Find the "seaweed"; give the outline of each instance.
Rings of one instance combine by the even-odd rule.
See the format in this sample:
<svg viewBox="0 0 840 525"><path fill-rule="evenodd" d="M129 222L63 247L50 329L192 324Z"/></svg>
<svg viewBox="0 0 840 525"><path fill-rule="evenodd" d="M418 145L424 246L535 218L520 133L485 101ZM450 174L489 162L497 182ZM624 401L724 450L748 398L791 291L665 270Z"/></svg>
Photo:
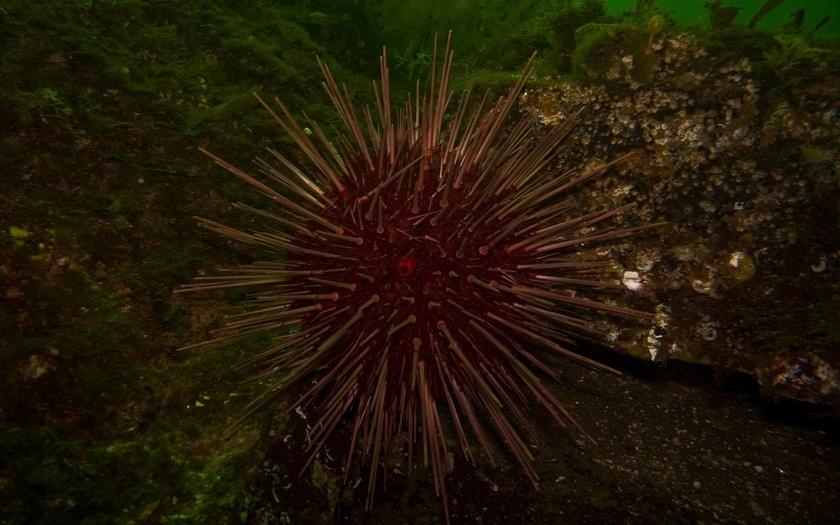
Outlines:
<svg viewBox="0 0 840 525"><path fill-rule="evenodd" d="M588 24L578 29L575 36L581 40L574 53L573 62L577 74L589 79L600 78L606 69L606 62L618 53L632 57L632 65L631 74L634 80L641 83L648 83L652 81L660 59L656 53L651 52L650 44L655 30L661 30L660 22L654 22L646 32L628 24Z"/></svg>
<svg viewBox="0 0 840 525"><path fill-rule="evenodd" d="M704 7L709 11L711 24L713 28L725 28L730 27L740 11L744 8L740 7L722 6L720 0L715 0L717 1L704 3Z"/></svg>
<svg viewBox="0 0 840 525"><path fill-rule="evenodd" d="M598 0L585 0L579 3L569 2L545 21L550 33L550 39L551 47L548 58L551 64L558 72L565 73L572 70L573 62L572 56L576 47L580 42L577 30L590 23L603 23L609 21L606 15L606 10L603 2Z"/></svg>
<svg viewBox="0 0 840 525"><path fill-rule="evenodd" d="M767 14L780 6L784 3L784 0L767 0L759 9L753 16L748 23L748 28L754 28Z"/></svg>
<svg viewBox="0 0 840 525"><path fill-rule="evenodd" d="M779 78L789 83L802 83L818 74L823 67L823 52L817 48L811 46L804 37L796 35L786 35L780 34L774 38L779 45L765 52L764 59L767 65Z"/></svg>
<svg viewBox="0 0 840 525"><path fill-rule="evenodd" d="M218 523L240 519L251 466L260 460L260 433L252 431L225 442L222 438L239 394L249 391L229 365L250 349L242 345L192 355L174 352L188 337L202 337L226 298L208 300L203 317L188 314L170 291L202 267L234 263L239 255L225 244L203 243L191 216L221 207L219 198L248 201L254 197L230 179L207 173L195 147L203 141L218 143L224 150L253 151L250 134L241 133L244 126L265 131L265 144L275 142L275 128L265 112L247 111L254 88L281 95L327 124L336 119L317 86L316 52L332 64L331 50L315 41L283 8L261 4L233 6L210 0L187 0L84 2L9 0L0 9L4 28L0 43L0 164L1 222L6 225L0 233L0 331L0 376L11 392L0 400L0 486L3 493L0 520L5 523L76 523L188 521ZM340 75L350 83L368 83L338 64Z"/></svg>
<svg viewBox="0 0 840 525"><path fill-rule="evenodd" d="M829 23L831 19L831 15L826 14L822 17L814 27L808 34L809 37L813 35L822 28Z"/></svg>
<svg viewBox="0 0 840 525"><path fill-rule="evenodd" d="M805 9L799 9L792 12L789 16L787 21L781 27L782 31L786 32L797 33L801 32L804 23L805 15Z"/></svg>

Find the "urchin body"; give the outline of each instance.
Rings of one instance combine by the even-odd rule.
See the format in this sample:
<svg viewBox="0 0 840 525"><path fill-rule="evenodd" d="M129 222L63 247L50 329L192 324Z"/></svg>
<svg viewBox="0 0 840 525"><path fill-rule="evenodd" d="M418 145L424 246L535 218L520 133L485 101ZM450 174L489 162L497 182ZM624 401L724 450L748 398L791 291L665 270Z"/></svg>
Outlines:
<svg viewBox="0 0 840 525"><path fill-rule="evenodd" d="M323 65L326 89L347 129L329 137L312 121L305 130L277 98L275 107L259 100L297 145L310 165L299 167L272 149L270 161L256 160L266 184L205 150L208 156L279 204L273 209L242 208L265 218L265 229L246 232L203 219L205 226L230 238L266 248L268 259L203 280L187 290L245 287L256 290L243 313L231 318L217 340L224 341L265 332L274 335L273 345L248 360L270 385L247 409L246 416L293 385L313 380L297 402L317 411L311 435L310 461L339 423L349 422L352 437L346 469L356 451L369 459L371 467L368 483L370 505L379 467L398 436L405 436L410 461L418 449L432 467L436 489L446 502L444 480L451 458L445 435L454 432L466 458L473 461L475 444L491 452L490 426L536 485L537 479L522 431L530 428L522 406L534 399L561 424L576 423L536 375L555 375L536 355L537 346L591 367L607 368L566 348L577 340L604 338L591 319L594 313L645 319L648 314L586 297L588 291L615 287L600 277L609 260L578 254L579 247L628 236L645 227L621 228L606 225L629 206L581 213L569 195L569 190L610 167L610 163L586 169L557 169L551 162L575 119L535 136L531 118L507 122L531 68L530 63L506 97L468 113L468 96L463 96L454 114L447 113L451 98L448 87L452 57L448 42L438 76L436 55L428 90L417 91L395 115L392 111L386 61L382 58L381 84L374 84L376 108L357 112Z"/></svg>

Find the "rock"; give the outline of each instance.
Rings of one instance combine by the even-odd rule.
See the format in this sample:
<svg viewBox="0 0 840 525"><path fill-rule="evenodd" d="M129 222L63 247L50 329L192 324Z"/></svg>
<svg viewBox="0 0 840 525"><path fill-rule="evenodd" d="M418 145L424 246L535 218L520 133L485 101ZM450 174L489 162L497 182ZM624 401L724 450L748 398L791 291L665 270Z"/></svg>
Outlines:
<svg viewBox="0 0 840 525"><path fill-rule="evenodd" d="M629 27L592 25L580 29L581 38L599 43L584 52L596 54L598 67L589 67L582 83L562 83L529 91L520 104L547 127L563 123L584 106L562 156L569 166L582 165L590 159L612 160L631 150L640 152L633 160L595 179L580 197L594 208L637 202L627 221L668 222L668 231L613 244L612 250L621 266L631 269L619 277L626 287L638 291L629 299L667 306L671 312L666 335L652 338L646 327L613 326L608 332L621 334L615 344L640 358L675 359L711 364L719 369L751 373L766 394L839 405L840 336L835 309L840 293L836 262L840 255L836 232L840 181L840 127L825 122L835 109L839 75L815 62L807 77L792 77L790 67L759 82L755 70L784 65L776 55L768 53L758 65L734 51L724 55L709 53L697 39L685 34L643 33L651 41L645 52L655 55L655 66L643 82L638 75L638 54L627 46L636 38ZM804 53L803 61L826 56L810 46L787 48L787 54Z"/></svg>

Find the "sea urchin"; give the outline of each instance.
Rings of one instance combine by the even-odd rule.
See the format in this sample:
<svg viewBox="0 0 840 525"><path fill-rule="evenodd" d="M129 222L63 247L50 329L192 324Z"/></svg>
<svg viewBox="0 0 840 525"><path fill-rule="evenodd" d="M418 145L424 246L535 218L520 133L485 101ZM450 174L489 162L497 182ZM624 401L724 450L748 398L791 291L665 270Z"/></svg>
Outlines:
<svg viewBox="0 0 840 525"><path fill-rule="evenodd" d="M329 135L307 117L305 129L280 100L258 101L294 142L310 166L299 167L277 151L269 148L270 160L256 159L265 183L202 148L212 160L274 201L272 210L238 205L266 220L263 231L243 231L201 218L203 226L226 237L263 248L269 259L233 269L182 288L186 291L246 288L255 290L243 313L232 316L214 341L225 342L259 333L271 333L273 344L247 360L270 386L247 406L243 419L295 384L303 394L296 402L317 414L310 436L309 462L341 421L349 421L352 437L344 472L357 452L370 462L367 506L371 504L378 471L388 451L402 436L410 461L418 443L425 463L431 464L435 488L446 506L444 476L452 466L446 432L455 432L464 456L473 462L475 441L491 455L490 426L536 486L537 478L522 430L530 428L522 408L529 398L537 402L561 425L579 425L535 374L557 375L530 350L535 345L592 368L610 369L566 348L579 339L604 339L592 320L593 312L644 320L649 314L582 296L582 291L615 286L599 277L610 261L577 253L581 246L625 237L651 225L628 228L605 226L630 206L579 212L568 191L625 158L587 169L558 169L552 162L576 119L539 133L531 116L507 122L532 68L533 56L510 91L490 106L486 98L471 112L468 93L461 97L454 114L449 114L452 55L449 38L440 62L435 48L428 89L419 89L395 112L390 96L389 73L383 49L380 83L373 82L375 108L357 112L348 93L319 59L325 88L347 130Z"/></svg>

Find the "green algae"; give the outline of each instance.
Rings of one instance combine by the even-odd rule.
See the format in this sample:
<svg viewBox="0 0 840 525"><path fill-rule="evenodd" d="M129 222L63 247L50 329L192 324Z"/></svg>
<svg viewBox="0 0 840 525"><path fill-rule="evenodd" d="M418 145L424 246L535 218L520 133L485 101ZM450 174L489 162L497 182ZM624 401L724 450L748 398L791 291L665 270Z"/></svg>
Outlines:
<svg viewBox="0 0 840 525"><path fill-rule="evenodd" d="M243 92L234 96L221 104L208 108L197 109L191 112L187 118L187 124L190 126L195 126L205 121L229 120L240 113L258 105L258 100L255 95L262 95L263 88L258 84Z"/></svg>
<svg viewBox="0 0 840 525"><path fill-rule="evenodd" d="M326 60L353 93L367 93L380 44L388 43L399 85L411 86L430 59L428 51L432 33L454 27L456 49L464 64L455 75L458 89L472 85L495 94L515 80L517 70L534 49L540 51L533 87L548 86L558 78L584 82L598 76L607 58L618 52L633 57L633 78L641 83L653 83L658 59L647 50L652 36L672 30L655 17L611 19L598 1L500 8L506 2L488 2L477 8L459 4L446 18L427 9L426 2L382 6L358 3L339 12L323 1L292 7L210 1L46 1L37 4L12 0L0 8L4 30L0 58L0 164L4 230L0 236L0 277L5 301L0 308L2 378L11 393L0 400L0 503L0 518L11 523L220 523L252 520L253 472L264 451L264 437L255 424L224 440L227 425L258 385L242 386L232 366L261 342L179 354L175 348L205 338L226 298L201 299L201 316L170 292L199 271L240 262L244 256L227 244L198 232L191 216L205 214L236 224L243 221L225 203L258 199L230 177L218 173L194 150L207 142L224 156L244 162L265 144L283 142L271 120L255 107L252 91L262 89L325 123L338 122L320 91L315 53ZM809 37L732 27L696 33L719 60L745 55L766 78L785 79L764 122L770 143L780 140L782 123L796 112L785 92L834 68L836 51ZM802 316L830 342L838 342L833 298L828 291ZM320 468L312 482L336 501L334 476ZM816 144L799 152L812 164L826 162L826 147ZM732 277L749 293L757 268ZM680 320L687 325L697 321L689 304ZM758 308L747 315L765 316L767 312ZM780 345L794 342L781 333ZM711 359L697 349L698 361Z"/></svg>
<svg viewBox="0 0 840 525"><path fill-rule="evenodd" d="M4 4L0 91L0 116L3 122L0 160L3 170L4 220L13 218L0 237L0 267L6 301L0 308L2 376L11 393L0 400L0 449L1 521L13 523L240 522L249 467L261 457L254 449L262 434L247 428L226 440L227 426L250 392L232 367L251 346L177 354L174 348L206 336L207 320L192 318L170 292L201 268L230 263L238 257L225 246L204 245L190 216L220 207L219 197L249 201L253 197L232 179L205 174L206 162L195 150L201 139L218 144L220 150L249 151L251 136L237 131L243 123L277 136L269 118L230 97L260 84L320 118L330 119L318 90L308 89L319 78L315 52L331 62L330 54L279 8L233 8L217 2L57 2ZM230 101L211 109L210 100Z"/></svg>
<svg viewBox="0 0 840 525"><path fill-rule="evenodd" d="M601 76L605 69L605 62L614 56L615 51L623 53L632 61L631 74L634 79L641 83L651 83L659 62L658 55L650 50L651 33L627 24L587 24L577 30L576 37L580 40L572 58L576 72L586 78L592 79Z"/></svg>

